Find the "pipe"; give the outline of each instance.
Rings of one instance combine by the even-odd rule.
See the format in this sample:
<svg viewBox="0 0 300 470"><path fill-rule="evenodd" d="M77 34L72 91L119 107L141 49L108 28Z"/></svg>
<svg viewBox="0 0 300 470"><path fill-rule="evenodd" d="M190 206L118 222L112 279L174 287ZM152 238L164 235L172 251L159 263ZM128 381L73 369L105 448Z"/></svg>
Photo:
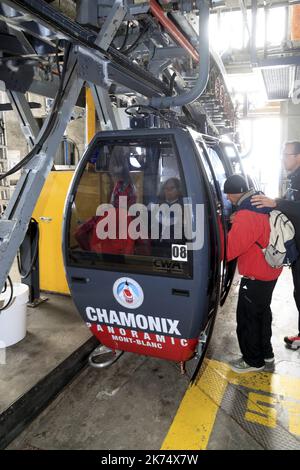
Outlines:
<svg viewBox="0 0 300 470"><path fill-rule="evenodd" d="M199 65L199 76L195 83L194 87L190 90L174 97L154 97L149 100L149 105L158 108L167 108L173 106L183 106L193 102L199 98L205 89L208 81L209 71L209 48L208 35L209 13L209 4L207 0L197 0L197 4L199 4L199 25L198 50L197 54ZM155 0L149 0L151 5L154 1L156 4ZM172 31L175 27L172 23Z"/></svg>
<svg viewBox="0 0 300 470"><path fill-rule="evenodd" d="M165 15L163 10L156 0L150 0L150 10L153 15L170 34L177 43L186 50L197 63L199 62L199 55L195 48L191 44L170 19Z"/></svg>
<svg viewBox="0 0 300 470"><path fill-rule="evenodd" d="M251 38L250 31L248 23L247 14L247 9L244 3L244 0L239 0L241 10L243 17L243 21L244 25L243 34L246 28L248 35L249 39ZM243 41L243 45L244 47L244 43Z"/></svg>
<svg viewBox="0 0 300 470"><path fill-rule="evenodd" d="M257 66L257 59L256 42L257 22L257 0L252 0L251 3L252 21L251 42L251 61L252 65Z"/></svg>
<svg viewBox="0 0 300 470"><path fill-rule="evenodd" d="M269 14L269 9L267 5L265 5L264 8L264 60L267 56L268 42L268 32Z"/></svg>

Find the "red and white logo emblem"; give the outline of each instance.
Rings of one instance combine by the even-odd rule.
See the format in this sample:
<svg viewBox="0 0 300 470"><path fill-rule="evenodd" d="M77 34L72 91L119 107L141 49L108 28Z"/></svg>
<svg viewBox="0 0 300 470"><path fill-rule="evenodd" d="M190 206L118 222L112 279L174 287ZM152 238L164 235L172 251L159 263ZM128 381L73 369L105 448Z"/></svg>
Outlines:
<svg viewBox="0 0 300 470"><path fill-rule="evenodd" d="M113 294L118 303L125 307L133 309L137 308L143 303L144 297L143 291L141 287L137 282L130 278L121 278L114 282L113 290Z"/></svg>
<svg viewBox="0 0 300 470"><path fill-rule="evenodd" d="M125 302L129 303L133 303L134 298L132 293L128 285L123 289L123 294L125 301Z"/></svg>

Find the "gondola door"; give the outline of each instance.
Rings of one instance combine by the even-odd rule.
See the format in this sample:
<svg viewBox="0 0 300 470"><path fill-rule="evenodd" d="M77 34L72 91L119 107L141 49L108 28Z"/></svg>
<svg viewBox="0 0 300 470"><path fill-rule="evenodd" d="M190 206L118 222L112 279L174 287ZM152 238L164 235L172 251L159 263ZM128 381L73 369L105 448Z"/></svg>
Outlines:
<svg viewBox="0 0 300 470"><path fill-rule="evenodd" d="M217 207L221 246L221 276L220 299L220 306L224 304L231 287L236 267L236 262L235 260L227 262L226 258L227 238L227 234L230 227L230 217L233 210L232 205L228 200L223 191L223 188L226 178L233 174L233 169L229 161L226 161L226 156L222 155L222 150L219 146L218 142L211 143L209 147L202 139L196 138L197 143L205 171L208 178L212 193Z"/></svg>

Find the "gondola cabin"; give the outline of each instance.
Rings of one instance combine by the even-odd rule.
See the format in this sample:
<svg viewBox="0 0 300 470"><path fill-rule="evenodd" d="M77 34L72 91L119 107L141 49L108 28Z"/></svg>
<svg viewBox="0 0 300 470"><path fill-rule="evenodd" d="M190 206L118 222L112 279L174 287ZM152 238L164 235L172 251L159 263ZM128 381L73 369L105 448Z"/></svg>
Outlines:
<svg viewBox="0 0 300 470"><path fill-rule="evenodd" d="M99 132L88 147L76 170L66 202L63 242L65 267L71 294L81 316L101 344L113 350L152 356L179 362L191 359L196 353L201 354L212 329L218 305L229 289L234 269L222 261L226 253L225 235L232 207L222 192L224 180L234 171L232 163L216 140L209 138L206 145L204 137L192 131L177 129L145 129Z"/></svg>

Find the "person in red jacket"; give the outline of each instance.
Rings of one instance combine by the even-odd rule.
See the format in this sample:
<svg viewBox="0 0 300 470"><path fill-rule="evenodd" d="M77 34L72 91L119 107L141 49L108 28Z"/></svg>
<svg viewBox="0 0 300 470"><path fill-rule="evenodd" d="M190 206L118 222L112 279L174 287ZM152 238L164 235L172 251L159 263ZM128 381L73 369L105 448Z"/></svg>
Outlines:
<svg viewBox="0 0 300 470"><path fill-rule="evenodd" d="M263 370L266 364L274 363L274 356L271 341L272 332L271 328L272 314L270 306L273 291L282 268L272 268L265 260L262 249L269 245L270 229L268 211L261 209L254 208L250 201L252 196L257 193L253 189L249 191L245 179L239 175L233 175L224 182L224 192L231 203L237 207L232 220L232 226L228 234L227 245L227 261L237 258L238 272L242 277L240 285L237 309L237 335L242 357L230 364L233 371L240 373Z"/></svg>

